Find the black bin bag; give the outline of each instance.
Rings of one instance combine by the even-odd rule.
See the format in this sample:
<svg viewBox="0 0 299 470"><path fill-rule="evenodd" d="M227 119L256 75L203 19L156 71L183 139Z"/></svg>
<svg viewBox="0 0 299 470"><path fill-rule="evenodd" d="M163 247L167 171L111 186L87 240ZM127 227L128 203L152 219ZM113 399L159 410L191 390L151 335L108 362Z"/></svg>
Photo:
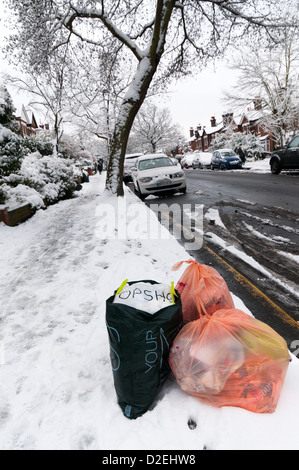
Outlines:
<svg viewBox="0 0 299 470"><path fill-rule="evenodd" d="M134 419L143 415L151 406L167 377L170 371L168 360L170 346L182 326L182 307L179 293L173 288L172 303L154 313L150 313L140 309L140 296L138 296L138 309L128 305L113 302L117 292L106 301L106 322L109 338L111 363L113 372L114 384L119 405L127 418ZM149 281L141 281L127 282L128 286L132 286L136 283L144 282L149 283L154 287L160 283L151 280ZM150 299L150 293L146 294L145 310ZM123 297L127 294L124 287Z"/></svg>

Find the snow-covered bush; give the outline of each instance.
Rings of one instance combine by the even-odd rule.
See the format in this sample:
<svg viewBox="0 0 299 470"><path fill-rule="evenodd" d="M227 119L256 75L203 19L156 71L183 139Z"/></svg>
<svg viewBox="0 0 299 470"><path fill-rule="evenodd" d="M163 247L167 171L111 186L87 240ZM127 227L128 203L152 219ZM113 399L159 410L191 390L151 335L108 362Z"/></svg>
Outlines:
<svg viewBox="0 0 299 470"><path fill-rule="evenodd" d="M212 142L210 146L209 151L214 151L221 148L230 148L234 150L241 147L247 157L259 155L264 151L264 147L259 138L252 134L244 134L240 132L225 132L227 133L216 134L215 138Z"/></svg>
<svg viewBox="0 0 299 470"><path fill-rule="evenodd" d="M23 145L23 139L18 135L0 124L0 176L7 176L10 174L19 170L24 156L28 150L25 149Z"/></svg>
<svg viewBox="0 0 299 470"><path fill-rule="evenodd" d="M36 152L25 157L22 164L19 174L27 183L27 185L33 188L41 194L45 202L48 204L54 203L58 201L72 196L75 188L73 168L71 161L59 157L49 156L42 156L37 152Z"/></svg>
<svg viewBox="0 0 299 470"><path fill-rule="evenodd" d="M13 188L7 184L3 184L2 188L5 194L5 203L8 204L10 209L14 209L15 208L26 204L30 204L34 208L38 209L45 206L44 202L40 194L34 189L30 187L23 184L19 184Z"/></svg>
<svg viewBox="0 0 299 470"><path fill-rule="evenodd" d="M2 179L2 190L6 195L7 203L15 205L16 201L29 203L33 206L39 208L45 204L52 204L62 200L73 196L75 188L74 176L72 162L59 157L49 156L42 156L39 152L35 152L24 157L20 170L16 173L12 173L8 176Z"/></svg>
<svg viewBox="0 0 299 470"><path fill-rule="evenodd" d="M230 145L230 138L231 134L225 133L217 133L212 141L208 150L211 152L213 152L221 148L228 148Z"/></svg>
<svg viewBox="0 0 299 470"><path fill-rule="evenodd" d="M1 126L5 126L5 127L10 129L15 130L15 118L14 114L16 110L16 109L13 104L10 94L7 89L5 85L2 83L0 85L0 122Z"/></svg>
<svg viewBox="0 0 299 470"><path fill-rule="evenodd" d="M7 196L7 194L1 187L0 185L0 205L5 203L6 198Z"/></svg>
<svg viewBox="0 0 299 470"><path fill-rule="evenodd" d="M50 141L48 136L44 134L40 134L42 135L34 136L29 136L24 139L23 140L23 145L26 150L27 148L27 153L39 152L42 155L52 155L53 153L53 143Z"/></svg>
<svg viewBox="0 0 299 470"><path fill-rule="evenodd" d="M10 96L5 86L0 84L0 203L13 207L23 204L29 204L33 207L39 208L47 204L51 204L63 199L71 197L75 189L73 166L73 161L53 156L53 146L47 135L33 136L24 138L15 132L15 126L14 107Z"/></svg>

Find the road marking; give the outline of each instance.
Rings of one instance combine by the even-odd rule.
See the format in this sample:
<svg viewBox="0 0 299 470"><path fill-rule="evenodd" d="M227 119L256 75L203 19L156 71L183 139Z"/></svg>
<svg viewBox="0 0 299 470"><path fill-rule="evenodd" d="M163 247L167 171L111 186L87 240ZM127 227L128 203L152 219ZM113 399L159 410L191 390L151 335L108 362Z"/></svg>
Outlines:
<svg viewBox="0 0 299 470"><path fill-rule="evenodd" d="M219 260L223 264L233 273L235 279L243 286L249 288L250 292L252 293L254 297L263 299L270 304L272 308L276 311L276 315L280 318L285 322L298 329L299 331L299 325L296 320L295 320L286 312L273 301L257 287L243 275L240 273L226 261L220 256L205 244L203 244L203 247Z"/></svg>
<svg viewBox="0 0 299 470"><path fill-rule="evenodd" d="M293 318L266 295L257 287L242 274L238 272L238 271L219 255L215 252L203 242L201 237L198 242L200 246L201 246L208 251L220 261L226 268L232 272L235 279L240 284L244 287L248 289L253 296L257 298L262 299L268 303L274 309L273 313L286 323L299 330L299 325L297 321L293 319ZM168 214L164 214L178 227L183 231L180 233L189 234L186 238L191 240L194 236L194 239L197 243L197 238L196 234L187 228L183 226L177 222Z"/></svg>

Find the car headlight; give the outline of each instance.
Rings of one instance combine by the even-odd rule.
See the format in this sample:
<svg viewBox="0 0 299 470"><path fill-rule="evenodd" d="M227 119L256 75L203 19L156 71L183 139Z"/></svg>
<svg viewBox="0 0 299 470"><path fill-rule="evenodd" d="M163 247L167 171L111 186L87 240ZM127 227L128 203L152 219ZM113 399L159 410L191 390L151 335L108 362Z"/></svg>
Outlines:
<svg viewBox="0 0 299 470"><path fill-rule="evenodd" d="M149 182L153 179L150 177L143 177L139 179L140 182L145 183Z"/></svg>
<svg viewBox="0 0 299 470"><path fill-rule="evenodd" d="M183 177L184 176L184 172L182 171L176 173L172 176L175 178L179 177Z"/></svg>

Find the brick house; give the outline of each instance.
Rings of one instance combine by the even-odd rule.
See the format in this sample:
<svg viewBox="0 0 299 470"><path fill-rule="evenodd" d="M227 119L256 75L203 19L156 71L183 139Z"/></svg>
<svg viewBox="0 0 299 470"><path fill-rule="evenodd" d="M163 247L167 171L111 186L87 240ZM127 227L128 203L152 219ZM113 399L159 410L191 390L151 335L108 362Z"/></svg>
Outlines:
<svg viewBox="0 0 299 470"><path fill-rule="evenodd" d="M215 117L213 116L210 121L210 127L198 125L195 131L193 127L190 128L189 145L192 150L207 151L211 144L216 134L223 133L229 130L246 134L250 133L259 138L264 147L265 151L272 152L274 149L274 141L271 131L262 124L262 114L259 102L257 99L254 104L254 109L249 109L243 113L235 116L232 112L223 114L221 123L217 123Z"/></svg>
<svg viewBox="0 0 299 470"><path fill-rule="evenodd" d="M273 136L270 129L266 129L262 122L262 115L260 110L255 109L253 110L249 110L241 116L239 124L239 132L246 134L250 133L254 135L259 138L264 147L264 150L271 153L274 149L274 141Z"/></svg>
<svg viewBox="0 0 299 470"><path fill-rule="evenodd" d="M196 129L190 128L190 135L189 144L192 150L193 151L197 150L202 151L206 151L209 147L216 134L224 131L224 126L223 122L217 125L215 117L211 117L211 123L210 127L198 125Z"/></svg>
<svg viewBox="0 0 299 470"><path fill-rule="evenodd" d="M47 124L38 126L35 116L33 112L31 112L31 120L27 111L24 106L25 105L22 105L21 114L21 116L16 117L16 120L19 124L19 128L22 136L24 137L33 135L37 135L40 130L43 129L49 130L49 125Z"/></svg>

